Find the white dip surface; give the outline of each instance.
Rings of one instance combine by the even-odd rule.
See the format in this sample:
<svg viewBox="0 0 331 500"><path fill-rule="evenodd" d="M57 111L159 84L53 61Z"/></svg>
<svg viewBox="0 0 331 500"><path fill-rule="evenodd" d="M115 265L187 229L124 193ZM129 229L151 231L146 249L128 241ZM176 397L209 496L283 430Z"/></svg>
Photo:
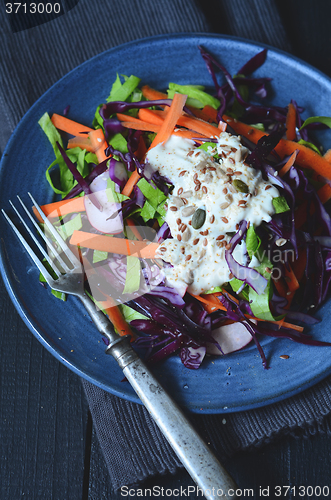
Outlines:
<svg viewBox="0 0 331 500"><path fill-rule="evenodd" d="M231 280L232 276L225 259L225 247L232 237L226 233L237 232L238 224L244 219L257 227L263 220L268 222L275 211L272 202L273 198L279 196L278 190L269 183L263 180L260 172L250 166L244 161L248 151L236 136L223 132L212 150L212 155L218 154L220 158L216 160L210 154L196 148L193 141L173 136L164 144L160 144L148 152L146 160L152 168L168 178L175 187L169 198L166 219L173 238L163 241L157 255L174 266L164 269L168 284L176 288L188 287L188 291L195 294L202 293ZM192 216L197 209L205 209L206 217L203 226L198 229L192 228ZM247 264L246 247L243 243L235 248L233 256L240 264ZM238 192L233 183L237 179L243 181L248 188L248 193Z"/></svg>

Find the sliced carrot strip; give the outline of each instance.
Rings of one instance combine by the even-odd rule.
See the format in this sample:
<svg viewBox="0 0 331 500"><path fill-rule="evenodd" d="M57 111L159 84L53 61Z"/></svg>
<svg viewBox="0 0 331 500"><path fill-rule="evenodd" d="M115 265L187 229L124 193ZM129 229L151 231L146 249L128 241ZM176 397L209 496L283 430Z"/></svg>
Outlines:
<svg viewBox="0 0 331 500"><path fill-rule="evenodd" d="M296 136L296 110L293 104L291 102L288 106L288 110L286 118L286 138L291 141L295 140Z"/></svg>
<svg viewBox="0 0 331 500"><path fill-rule="evenodd" d="M288 264L288 268L289 269L285 268L285 280L287 284L288 289L290 292L294 292L300 288L300 285L296 276L290 264Z"/></svg>
<svg viewBox="0 0 331 500"><path fill-rule="evenodd" d="M211 114L209 110L206 111L207 106L205 106L202 110L198 108L196 108L192 106L187 106L188 109L193 113L195 117L209 123L217 123L217 111L213 108L209 106L209 108L216 112Z"/></svg>
<svg viewBox="0 0 331 500"><path fill-rule="evenodd" d="M143 94L146 99L151 100L155 100L166 99L168 98L167 94L160 92L152 88L147 85L146 85L141 88Z"/></svg>
<svg viewBox="0 0 331 500"><path fill-rule="evenodd" d="M140 119L146 122L156 125L162 125L165 117L164 113L162 110L161 112L157 110L143 109L143 108L139 110L138 115Z"/></svg>
<svg viewBox="0 0 331 500"><path fill-rule="evenodd" d="M111 322L119 335L123 336L128 334L131 338L131 341L135 339L135 336L131 329L129 325L125 320L119 308L116 304L114 300L108 295L106 295L101 289L101 293L105 296L105 301L98 301L98 306L103 309L108 316Z"/></svg>
<svg viewBox="0 0 331 500"><path fill-rule="evenodd" d="M202 110L203 113L208 116L213 123L217 123L217 110L215 109L211 106L210 105L206 105Z"/></svg>
<svg viewBox="0 0 331 500"><path fill-rule="evenodd" d="M329 162L331 165L331 149L329 149L325 152L324 156L325 160Z"/></svg>
<svg viewBox="0 0 331 500"><path fill-rule="evenodd" d="M310 148L296 142L283 139L281 139L275 148L275 150L279 155L282 158L293 153L295 150L299 150L296 161L302 168L308 168L313 170L324 178L331 180L331 164L322 156L321 156ZM223 115L223 119L232 127L237 134L245 136L251 141L255 143L262 137L267 134L266 133L225 115Z"/></svg>
<svg viewBox="0 0 331 500"><path fill-rule="evenodd" d="M141 178L137 170L135 170L131 175L125 185L122 191L122 194L126 196L130 196L132 192L135 185L140 179Z"/></svg>
<svg viewBox="0 0 331 500"><path fill-rule="evenodd" d="M155 253L159 246L159 243L132 240L120 238L112 237L105 235L96 234L75 230L70 240L70 244L97 250L124 255L129 255L142 258L155 258Z"/></svg>
<svg viewBox="0 0 331 500"><path fill-rule="evenodd" d="M292 167L295 162L298 151L299 150L297 150L293 152L290 157L285 164L281 169L279 172L279 176L282 177L286 174L288 170Z"/></svg>
<svg viewBox="0 0 331 500"><path fill-rule="evenodd" d="M90 139L93 150L97 157L99 162L100 163L106 159L107 159L107 157L105 153L105 150L108 146L103 132L102 129L95 129L97 130L92 130L88 135L89 139Z"/></svg>
<svg viewBox="0 0 331 500"><path fill-rule="evenodd" d="M84 196L73 198L70 199L62 200L44 205L41 206L42 211L47 217L52 218L58 218L65 215L76 212L81 212L85 211L84 200ZM41 218L34 206L33 208L34 214L39 221L39 222L43 222Z"/></svg>
<svg viewBox="0 0 331 500"><path fill-rule="evenodd" d="M60 115L54 113L51 118L52 123L56 128L60 130L68 133L74 136L81 136L86 137L86 133L92 131L93 129Z"/></svg>
<svg viewBox="0 0 331 500"><path fill-rule="evenodd" d="M67 148L70 149L77 147L78 147L84 150L84 149L88 151L93 152L93 148L90 140L87 136L86 138L82 136L79 136L75 137L71 138L73 139L69 139L68 143Z"/></svg>
<svg viewBox="0 0 331 500"><path fill-rule="evenodd" d="M187 96L176 92L173 98L172 103L167 113L167 115L159 131L155 137L150 147L150 149L154 148L158 144L166 142L172 134L175 127L178 121L178 118L182 115Z"/></svg>
<svg viewBox="0 0 331 500"><path fill-rule="evenodd" d="M130 129L146 131L150 132L159 133L161 127L160 125L156 125L140 120L136 120L138 121L124 121L120 123L126 128L130 128Z"/></svg>

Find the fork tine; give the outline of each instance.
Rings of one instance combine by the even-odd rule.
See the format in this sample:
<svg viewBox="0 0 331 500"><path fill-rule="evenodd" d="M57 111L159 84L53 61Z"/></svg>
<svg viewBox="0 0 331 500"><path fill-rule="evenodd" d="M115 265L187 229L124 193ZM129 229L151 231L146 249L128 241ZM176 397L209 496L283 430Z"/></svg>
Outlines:
<svg viewBox="0 0 331 500"><path fill-rule="evenodd" d="M39 234L45 242L48 247L54 256L65 271L69 271L69 267L68 267L52 244L52 242L47 238L45 234L41 229L38 224L29 211L19 196L17 194L17 197L26 213ZM51 260L48 254L40 244L28 227L25 223L23 219L11 201L10 203L29 233L31 237L55 272L59 275L59 269L54 269L55 262Z"/></svg>
<svg viewBox="0 0 331 500"><path fill-rule="evenodd" d="M20 232L13 223L12 221L5 211L2 208L2 212L8 223L26 250L27 251L39 270L42 274L49 285L52 287L54 280L40 260L31 248L25 239ZM23 224L26 225L23 220Z"/></svg>
<svg viewBox="0 0 331 500"><path fill-rule="evenodd" d="M43 212L31 194L32 193L28 193L34 205L46 226L59 245L60 245L65 254L71 262L73 266L81 266L80 262L75 255L68 246L48 219Z"/></svg>

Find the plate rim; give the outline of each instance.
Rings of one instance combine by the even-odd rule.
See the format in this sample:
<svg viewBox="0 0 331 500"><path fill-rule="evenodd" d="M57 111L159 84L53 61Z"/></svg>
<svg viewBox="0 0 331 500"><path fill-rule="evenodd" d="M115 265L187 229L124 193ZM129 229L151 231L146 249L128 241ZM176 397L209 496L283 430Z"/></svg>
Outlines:
<svg viewBox="0 0 331 500"><path fill-rule="evenodd" d="M296 62L299 66L303 66L312 73L321 77L331 86L331 78L315 67L299 58L287 52L269 45L239 37L210 33L176 33L172 34L164 34L133 40L106 50L97 54L73 68L50 86L33 104L24 114L16 126L9 139L3 152L0 164L0 177L6 165L6 157L16 139L17 132L44 97L73 73L80 70L94 62L105 57L109 54L128 49L132 46L157 42L172 39L198 39L227 40L232 43L237 43L254 48L265 49L287 59ZM7 292L22 320L37 339L54 357L76 374L110 393L135 403L142 404L138 397L133 397L108 386L99 381L94 377L87 374L61 355L59 351L49 344L35 326L26 308L20 301L11 284L6 268L11 263L6 263L7 256L1 239L0 252L0 271ZM300 393L316 384L327 377L331 372L331 365L330 369L308 380L298 388L279 394L279 396L248 405L241 404L237 407L224 407L217 410L213 409L204 409L201 413L209 414L236 412L264 407L283 400ZM187 408L192 412L200 413L198 409Z"/></svg>

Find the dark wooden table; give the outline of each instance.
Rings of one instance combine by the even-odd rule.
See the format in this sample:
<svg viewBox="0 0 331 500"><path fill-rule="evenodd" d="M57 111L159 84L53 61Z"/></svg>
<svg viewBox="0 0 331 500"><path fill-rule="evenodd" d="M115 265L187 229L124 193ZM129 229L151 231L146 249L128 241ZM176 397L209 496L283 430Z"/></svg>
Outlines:
<svg viewBox="0 0 331 500"><path fill-rule="evenodd" d="M114 492L93 427L80 378L51 356L32 335L15 310L1 280L0 295L1 332L0 341L0 500L34 499L49 500L96 500L125 498L125 492ZM289 437L265 446L259 450L237 454L227 462L227 466L245 495L250 498L314 498L331 498L331 438L324 435L316 435L307 440ZM172 490L174 499L178 489L194 485L185 471L179 471L176 475L156 477L126 492L129 498L140 498L143 489L157 487L161 497L162 490ZM330 495L323 495L323 487L330 487ZM197 498L196 492L188 493L188 498ZM285 494L288 486L292 488Z"/></svg>

